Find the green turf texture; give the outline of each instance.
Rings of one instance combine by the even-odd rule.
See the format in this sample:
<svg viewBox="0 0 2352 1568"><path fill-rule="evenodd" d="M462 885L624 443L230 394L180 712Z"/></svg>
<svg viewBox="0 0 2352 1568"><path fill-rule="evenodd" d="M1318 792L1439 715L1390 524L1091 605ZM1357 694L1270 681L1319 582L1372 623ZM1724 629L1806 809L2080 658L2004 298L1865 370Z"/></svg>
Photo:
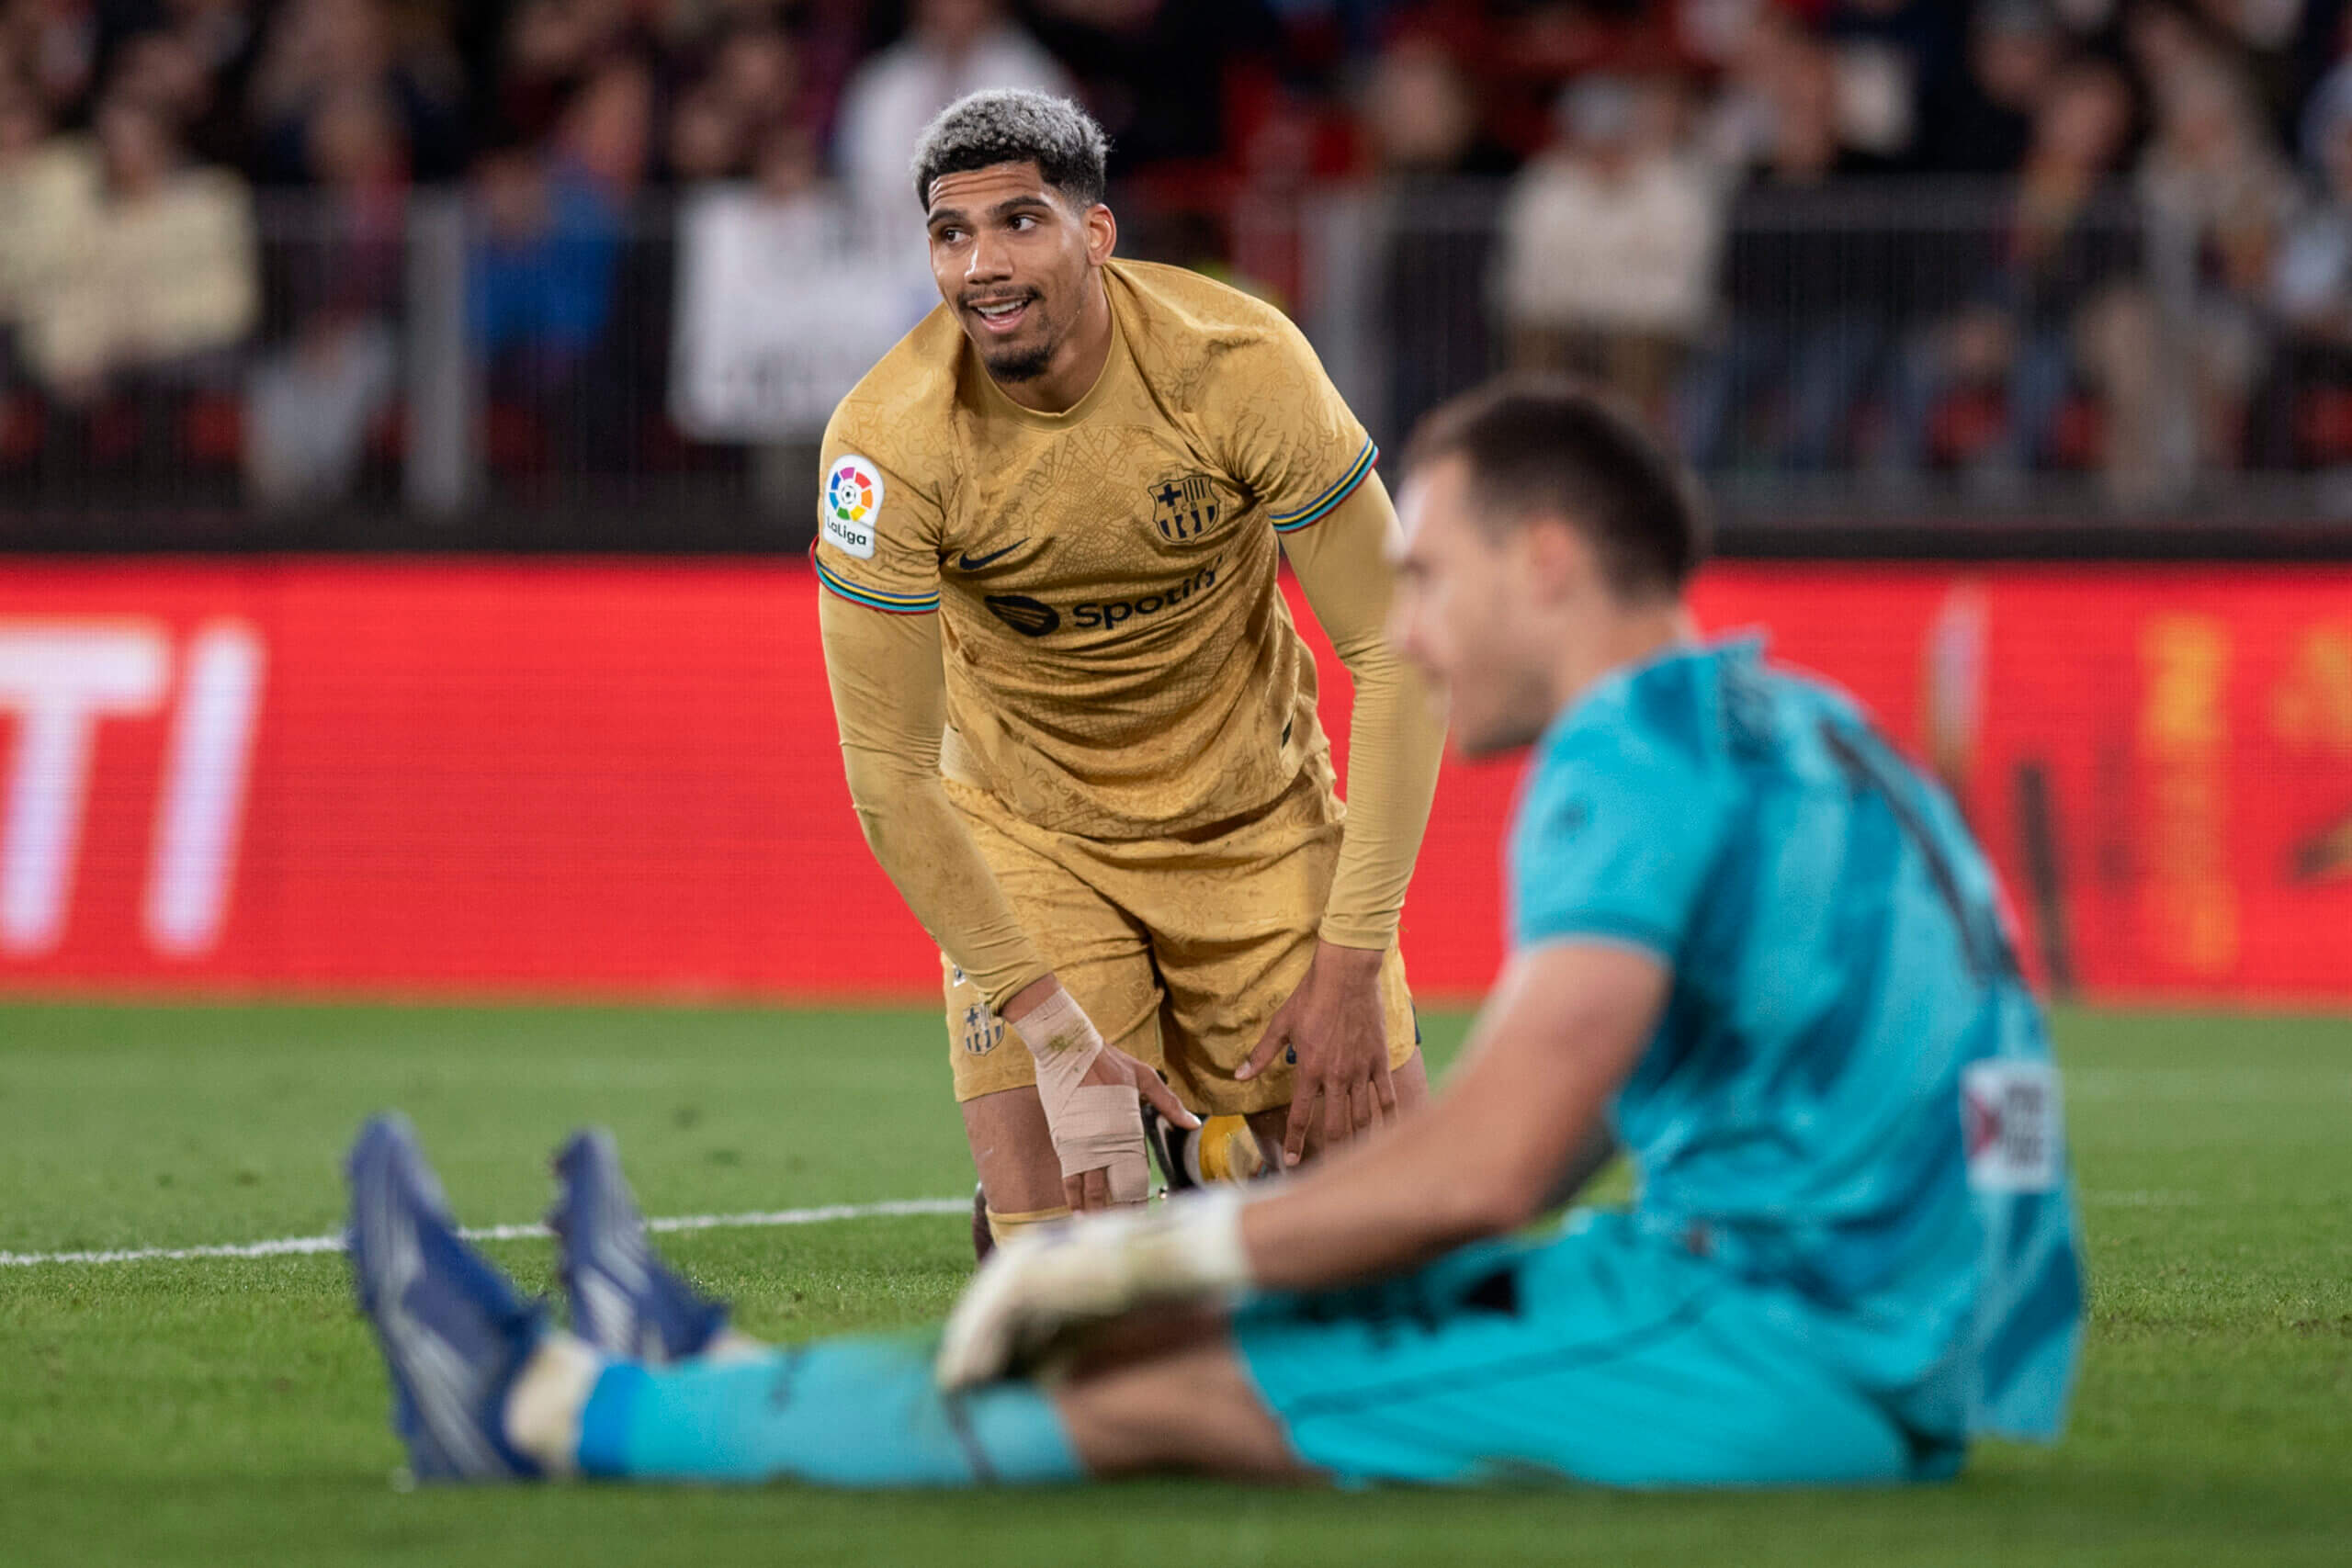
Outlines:
<svg viewBox="0 0 2352 1568"><path fill-rule="evenodd" d="M2094 1323L2073 1433L2055 1451L1991 1447L1950 1487L1852 1495L1616 1496L1570 1491L1479 1495L1268 1493L1180 1480L1025 1495L837 1496L790 1487L746 1491L511 1488L394 1493L384 1382L337 1257L0 1268L0 1563L586 1563L590 1562L1220 1565L1528 1562L1633 1564L2352 1562L2352 1023L2338 1020L2072 1013L2057 1021L2090 1240ZM546 1204L545 1153L578 1123L613 1126L649 1212L672 1215L956 1194L970 1190L934 1014L836 1010L0 1006L0 1252L190 1245L325 1233L340 1223L339 1155L364 1113L395 1104L413 1114L466 1223L526 1222ZM734 1298L743 1326L774 1338L917 1322L943 1313L969 1268L961 1219L902 1218L667 1237L664 1250L701 1281ZM537 1287L547 1283L548 1247L526 1240L491 1248ZM1432 1055L1446 1055L1464 1021L1430 1019Z"/></svg>

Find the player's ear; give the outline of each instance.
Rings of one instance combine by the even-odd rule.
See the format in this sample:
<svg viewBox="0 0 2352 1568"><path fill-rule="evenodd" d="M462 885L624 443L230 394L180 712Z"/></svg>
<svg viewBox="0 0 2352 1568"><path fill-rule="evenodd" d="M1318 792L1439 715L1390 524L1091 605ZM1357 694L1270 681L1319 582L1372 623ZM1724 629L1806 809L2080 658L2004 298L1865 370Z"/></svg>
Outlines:
<svg viewBox="0 0 2352 1568"><path fill-rule="evenodd" d="M1539 598L1549 603L1581 596L1589 587L1599 565L1584 535L1562 518L1540 514L1527 519L1515 534L1521 558L1518 564Z"/></svg>
<svg viewBox="0 0 2352 1568"><path fill-rule="evenodd" d="M1098 202L1092 205L1084 215L1088 256L1091 264L1099 266L1110 260L1115 248L1117 227L1114 215L1106 204Z"/></svg>

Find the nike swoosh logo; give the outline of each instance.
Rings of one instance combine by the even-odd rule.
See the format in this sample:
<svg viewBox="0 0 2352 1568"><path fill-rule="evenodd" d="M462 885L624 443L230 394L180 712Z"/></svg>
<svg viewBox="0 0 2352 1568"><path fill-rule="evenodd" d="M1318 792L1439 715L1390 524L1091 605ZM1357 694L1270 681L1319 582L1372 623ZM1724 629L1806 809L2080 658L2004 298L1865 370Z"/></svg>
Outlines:
<svg viewBox="0 0 2352 1568"><path fill-rule="evenodd" d="M958 562L958 570L967 572L978 570L1008 555L1028 542L1025 537L1012 545L978 557L965 551Z"/></svg>

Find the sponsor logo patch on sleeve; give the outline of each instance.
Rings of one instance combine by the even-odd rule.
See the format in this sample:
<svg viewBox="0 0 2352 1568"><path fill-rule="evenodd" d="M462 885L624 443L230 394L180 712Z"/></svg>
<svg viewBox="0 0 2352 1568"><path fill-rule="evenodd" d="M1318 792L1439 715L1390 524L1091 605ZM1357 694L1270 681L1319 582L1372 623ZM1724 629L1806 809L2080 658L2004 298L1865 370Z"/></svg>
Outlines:
<svg viewBox="0 0 2352 1568"><path fill-rule="evenodd" d="M2060 1089L2056 1066L2045 1061L1992 1059L1972 1064L1963 1069L1961 1081L1962 1115L1970 1185L1978 1191L2010 1193L2047 1192L2058 1188L2060 1177Z"/></svg>
<svg viewBox="0 0 2352 1568"><path fill-rule="evenodd" d="M845 554L863 559L872 559L876 553L876 525L886 490L879 468L863 456L844 453L829 468L820 501L820 528L824 538Z"/></svg>

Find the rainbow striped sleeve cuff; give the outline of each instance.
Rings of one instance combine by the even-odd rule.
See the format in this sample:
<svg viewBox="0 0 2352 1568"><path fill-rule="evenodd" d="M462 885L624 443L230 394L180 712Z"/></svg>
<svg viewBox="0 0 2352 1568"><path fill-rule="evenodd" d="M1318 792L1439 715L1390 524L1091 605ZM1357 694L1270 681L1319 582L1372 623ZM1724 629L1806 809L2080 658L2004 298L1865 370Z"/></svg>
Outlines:
<svg viewBox="0 0 2352 1568"><path fill-rule="evenodd" d="M848 601L883 613L911 615L936 612L941 600L937 592L917 594L900 593L870 588L854 582L833 571L812 551L811 558L821 583L832 592Z"/></svg>
<svg viewBox="0 0 2352 1568"><path fill-rule="evenodd" d="M1372 469L1378 457L1378 447L1368 438L1363 447L1353 463L1343 476L1307 505L1291 512L1272 514L1271 521L1275 532L1284 534L1293 533L1311 526L1347 498Z"/></svg>

